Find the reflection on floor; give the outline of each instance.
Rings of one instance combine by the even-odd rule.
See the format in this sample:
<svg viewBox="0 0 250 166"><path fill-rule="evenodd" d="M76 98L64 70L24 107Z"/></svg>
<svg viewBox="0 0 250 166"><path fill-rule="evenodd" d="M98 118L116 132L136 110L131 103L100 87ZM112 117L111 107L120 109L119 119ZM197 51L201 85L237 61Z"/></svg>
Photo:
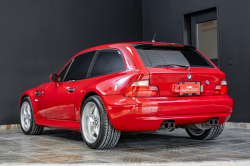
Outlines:
<svg viewBox="0 0 250 166"><path fill-rule="evenodd" d="M68 131L52 129L45 129L42 135L34 136L29 136L25 135L19 130L0 131L0 163L20 163L18 164L27 163L157 163L180 162L222 161L237 160L245 161L244 160L250 161L250 130L244 129L232 129L226 128L220 137L215 140L202 140L200 141L191 139L182 128L169 133L162 130L156 132L132 133L122 133L121 139L115 148L106 150L93 150L88 148L84 143L79 132Z"/></svg>

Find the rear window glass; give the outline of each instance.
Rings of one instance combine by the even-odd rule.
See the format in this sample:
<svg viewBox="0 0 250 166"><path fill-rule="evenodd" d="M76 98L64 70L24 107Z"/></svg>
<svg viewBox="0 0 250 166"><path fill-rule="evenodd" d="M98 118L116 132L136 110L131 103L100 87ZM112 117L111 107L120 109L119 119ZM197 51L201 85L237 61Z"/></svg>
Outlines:
<svg viewBox="0 0 250 166"><path fill-rule="evenodd" d="M125 68L123 60L121 56L118 52L119 51L113 50L107 50L103 51L100 51L98 55L92 71L91 77L92 77L109 74L125 70Z"/></svg>
<svg viewBox="0 0 250 166"><path fill-rule="evenodd" d="M149 47L151 48L138 48L136 49L146 67L154 67L168 65L172 64L189 66L192 67L200 67L213 68L214 66L204 57L197 50L193 50L178 48L169 49L167 48Z"/></svg>

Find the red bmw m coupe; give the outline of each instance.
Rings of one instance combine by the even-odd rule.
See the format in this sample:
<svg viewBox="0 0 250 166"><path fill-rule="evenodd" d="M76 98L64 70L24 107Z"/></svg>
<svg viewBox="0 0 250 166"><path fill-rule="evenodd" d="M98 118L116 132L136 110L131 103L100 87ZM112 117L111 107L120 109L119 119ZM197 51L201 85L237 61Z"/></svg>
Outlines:
<svg viewBox="0 0 250 166"><path fill-rule="evenodd" d="M233 100L227 95L227 84L225 74L216 67L207 57L194 47L178 44L151 42L130 42L126 43L109 44L91 48L83 51L73 57L58 74L52 74L50 77L51 82L42 84L37 87L24 92L20 101L20 112L21 128L24 134L31 135L42 133L44 127L60 128L62 129L80 131L83 139L87 146L94 149L111 148L115 146L119 140L121 131L149 131L161 129L172 131L177 128L184 128L190 136L195 139L212 139L218 137L222 132L224 128L224 124L229 118L233 109Z"/></svg>

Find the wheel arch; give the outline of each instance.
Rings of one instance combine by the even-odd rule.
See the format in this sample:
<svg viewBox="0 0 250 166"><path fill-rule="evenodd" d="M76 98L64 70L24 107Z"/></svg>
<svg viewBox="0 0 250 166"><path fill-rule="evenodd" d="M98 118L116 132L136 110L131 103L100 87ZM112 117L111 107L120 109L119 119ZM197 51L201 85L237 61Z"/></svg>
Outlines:
<svg viewBox="0 0 250 166"><path fill-rule="evenodd" d="M80 117L82 112L82 108L84 104L84 103L87 99L87 98L91 96L96 95L100 96L100 95L93 91L89 91L91 92L86 93L83 98L81 103L80 112Z"/></svg>
<svg viewBox="0 0 250 166"><path fill-rule="evenodd" d="M32 98L34 97L34 93L35 93L33 89L29 90L28 90L23 93L20 100L19 104L19 108L21 108L22 101L25 97L29 97L31 101L31 102L33 106Z"/></svg>
<svg viewBox="0 0 250 166"><path fill-rule="evenodd" d="M19 107L20 109L21 107L22 102L25 97L29 97L30 100L29 101L31 102L33 111L35 118L38 117L39 117L41 116L37 114L39 109L38 109L37 105L35 101L35 90L31 89L32 90L29 90L23 93L20 100Z"/></svg>
<svg viewBox="0 0 250 166"><path fill-rule="evenodd" d="M19 104L19 108L21 108L21 106L22 102L25 97L30 97L26 94L23 94L20 100Z"/></svg>
<svg viewBox="0 0 250 166"><path fill-rule="evenodd" d="M112 119L108 110L106 104L102 95L99 94L102 94L94 91L90 91L86 93L82 99L80 107L79 114L78 113L79 117L79 122L82 114L82 110L84 103L87 99L88 97L96 95L99 96L103 103L107 113L109 119L112 125Z"/></svg>

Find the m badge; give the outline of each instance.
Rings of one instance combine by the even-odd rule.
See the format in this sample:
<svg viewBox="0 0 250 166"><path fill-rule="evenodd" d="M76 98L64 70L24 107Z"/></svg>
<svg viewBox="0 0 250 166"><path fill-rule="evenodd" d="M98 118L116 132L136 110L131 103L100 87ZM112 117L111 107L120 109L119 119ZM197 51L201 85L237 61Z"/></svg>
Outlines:
<svg viewBox="0 0 250 166"><path fill-rule="evenodd" d="M190 74L188 74L187 77L188 80L191 80L192 79L192 75Z"/></svg>

